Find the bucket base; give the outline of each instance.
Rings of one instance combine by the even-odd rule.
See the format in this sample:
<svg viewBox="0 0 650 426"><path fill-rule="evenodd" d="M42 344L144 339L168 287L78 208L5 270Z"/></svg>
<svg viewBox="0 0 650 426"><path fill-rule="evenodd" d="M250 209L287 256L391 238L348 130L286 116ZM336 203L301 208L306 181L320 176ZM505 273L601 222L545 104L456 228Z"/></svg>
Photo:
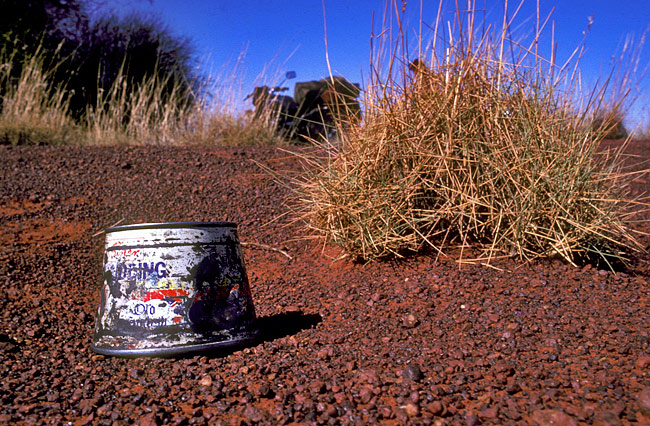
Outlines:
<svg viewBox="0 0 650 426"><path fill-rule="evenodd" d="M239 333L235 336L221 341L208 340L194 343L171 344L165 336L160 336L160 339L152 338L145 340L130 339L123 336L117 337L106 337L97 342L90 347L92 351L101 355L124 357L170 357L195 353L243 345L254 341L258 336L258 329L243 333Z"/></svg>

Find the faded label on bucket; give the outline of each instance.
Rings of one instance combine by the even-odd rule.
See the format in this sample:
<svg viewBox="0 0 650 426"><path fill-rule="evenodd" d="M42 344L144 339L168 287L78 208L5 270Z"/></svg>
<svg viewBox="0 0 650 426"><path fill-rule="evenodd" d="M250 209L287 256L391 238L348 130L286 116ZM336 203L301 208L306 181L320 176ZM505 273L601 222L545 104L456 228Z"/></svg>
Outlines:
<svg viewBox="0 0 650 426"><path fill-rule="evenodd" d="M108 233L104 258L103 285L96 329L99 343L128 341L141 347L154 347L189 344L199 341L236 338L237 331L245 332L254 318L254 310L235 230L231 228L147 229Z"/></svg>

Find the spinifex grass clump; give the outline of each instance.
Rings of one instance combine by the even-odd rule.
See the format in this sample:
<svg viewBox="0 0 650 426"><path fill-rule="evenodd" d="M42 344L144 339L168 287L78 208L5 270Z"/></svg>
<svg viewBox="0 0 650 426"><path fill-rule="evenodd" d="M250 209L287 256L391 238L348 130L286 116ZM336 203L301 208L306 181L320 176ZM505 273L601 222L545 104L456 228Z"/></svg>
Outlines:
<svg viewBox="0 0 650 426"><path fill-rule="evenodd" d="M557 255L573 263L595 257L606 261L623 258L625 250L639 247L626 223L631 214L627 179L623 173L620 153L598 153L598 143L615 122L606 118L598 129L590 125L596 105L601 105L605 92L596 90L581 109L571 83L564 78L567 67L559 69L536 54L539 31L531 46L521 47L506 39L507 28L495 36L488 30L481 35L475 31L473 7L467 15L457 14L458 22L466 21L458 31L449 27L448 43L433 48L426 61L409 62L405 55L396 60L397 45L392 46L386 79L373 78L366 94L364 122L344 133L338 147L326 146L325 156L307 155L307 177L302 180L298 189L301 209L311 229L352 255L368 259L431 248L441 253L452 245L463 248L471 245L483 250L477 261L488 263L500 255L527 259ZM504 60L504 46L514 61ZM375 56L377 70L382 61ZM402 68L398 79L394 70Z"/></svg>

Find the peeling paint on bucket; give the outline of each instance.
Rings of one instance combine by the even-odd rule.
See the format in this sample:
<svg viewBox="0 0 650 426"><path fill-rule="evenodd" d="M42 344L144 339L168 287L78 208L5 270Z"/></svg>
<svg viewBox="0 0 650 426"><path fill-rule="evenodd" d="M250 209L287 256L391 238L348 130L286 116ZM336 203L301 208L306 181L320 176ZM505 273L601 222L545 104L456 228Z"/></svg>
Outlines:
<svg viewBox="0 0 650 426"><path fill-rule="evenodd" d="M235 224L224 222L209 223L197 222L129 225L107 228L103 267L103 282L93 342L91 349L99 354L123 356L167 356L240 344L256 337L254 308L242 257Z"/></svg>

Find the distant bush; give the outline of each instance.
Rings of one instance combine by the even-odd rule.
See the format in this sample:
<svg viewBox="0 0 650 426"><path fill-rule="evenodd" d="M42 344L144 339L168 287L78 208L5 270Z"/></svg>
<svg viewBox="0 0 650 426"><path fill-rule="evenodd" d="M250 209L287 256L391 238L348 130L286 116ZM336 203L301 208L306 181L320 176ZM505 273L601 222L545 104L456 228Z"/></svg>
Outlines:
<svg viewBox="0 0 650 426"><path fill-rule="evenodd" d="M243 96L236 88L241 86L236 65L231 73L214 78L199 75L190 42L184 38L175 36L157 19L131 15L121 18L106 16L91 20L78 0L29 0L6 1L0 21L2 31L0 41L0 144L186 144L203 143L240 145L281 142L268 123L258 122L238 113L234 106Z"/></svg>
<svg viewBox="0 0 650 426"><path fill-rule="evenodd" d="M180 102L179 107L192 104L195 99L195 92L202 83L196 73L196 66L193 56L193 49L187 39L174 36L159 20L133 15L120 19L113 17L105 17L92 24L83 35L75 60L70 66L75 73L69 82L68 87L73 93L71 109L76 118L86 112L86 105L96 105L100 94L109 91L118 80L122 83L127 82L133 89L139 84L152 78L158 79L161 100Z"/></svg>
<svg viewBox="0 0 650 426"><path fill-rule="evenodd" d="M607 112L601 112L597 113L591 124L592 130L594 133L601 134L604 139L623 139L627 138L629 134L623 122L624 118L623 114L618 111L609 111Z"/></svg>
<svg viewBox="0 0 650 426"><path fill-rule="evenodd" d="M0 113L0 144L22 145L27 144L138 145L155 144L176 145L199 144L238 145L280 144L284 141L278 136L269 120L257 120L236 110L237 101L244 97L241 91L241 76L236 65L229 73L210 78L210 85L198 93L209 92L211 96L198 98L188 96L188 84L172 75L145 74L140 81L135 81L125 72L126 65L120 67L115 75L105 80L106 88L89 88L97 93L93 103L78 105L84 109L74 120L70 105L75 94L66 83L55 77L68 62L62 59L58 62L51 59L52 55L38 49L30 56L17 51L0 51L0 90L2 102Z"/></svg>
<svg viewBox="0 0 650 426"><path fill-rule="evenodd" d="M108 92L118 79L134 90L137 85L153 77L162 85L160 95L163 99L173 99L187 105L195 101L195 91L203 84L196 70L193 49L188 39L172 34L168 28L157 19L131 15L121 18L110 16L100 17L92 23L79 0L60 1L56 0L7 0L3 6L0 22L0 52L4 52L4 58L12 57L12 79L17 80L22 72L21 65L28 63L37 52L44 64L57 63L56 70L48 74L53 86L64 86L69 93L69 113L79 121L87 111L87 105L96 105L101 93Z"/></svg>
<svg viewBox="0 0 650 426"><path fill-rule="evenodd" d="M56 70L65 57L68 62L79 43L78 35L84 32L88 24L87 17L82 11L81 3L77 0L62 1L58 0L3 0L0 9L0 54L3 60L3 84L0 88L0 108L12 85L17 85L27 75L32 75L31 70L23 70L23 66L34 68L35 64L51 67ZM54 85L61 85L61 76L67 81L73 68L70 61L62 72L47 72L47 78Z"/></svg>
<svg viewBox="0 0 650 426"><path fill-rule="evenodd" d="M56 55L64 56L70 53L80 42L80 34L84 33L88 25L88 17L83 11L82 3L78 0L2 0L0 18L0 51L7 52L14 52L18 55L14 58L17 64L26 63L25 58L31 57L38 51L45 56L49 55L49 59Z"/></svg>

